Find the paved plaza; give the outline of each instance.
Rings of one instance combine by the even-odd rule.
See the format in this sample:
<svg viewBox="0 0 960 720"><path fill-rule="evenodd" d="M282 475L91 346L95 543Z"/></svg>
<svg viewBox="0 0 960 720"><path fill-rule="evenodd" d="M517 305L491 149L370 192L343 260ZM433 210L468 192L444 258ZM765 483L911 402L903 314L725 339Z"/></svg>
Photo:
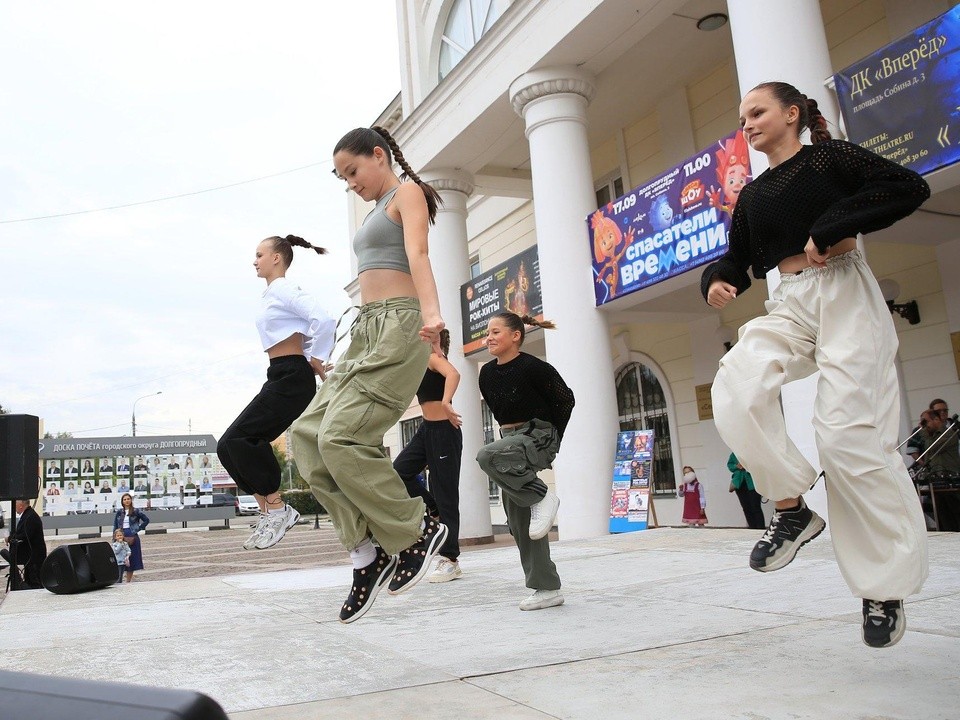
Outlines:
<svg viewBox="0 0 960 720"><path fill-rule="evenodd" d="M218 700L234 720L302 720L312 718L602 719L613 718L732 718L943 719L960 717L960 618L960 534L931 534L931 574L924 591L907 603L908 633L897 647L877 652L861 644L859 606L839 577L827 534L805 547L791 567L766 576L747 569L746 560L758 532L745 529L667 529L552 544L564 585L566 605L537 612L520 612L516 604L526 595L515 547L476 549L463 554L464 578L441 586L423 583L404 596L380 595L373 609L354 625L341 625L336 616L352 575L344 559L333 565L141 582L80 595L57 596L41 590L9 594L0 607L0 668L198 690ZM277 567L283 567L283 543L276 549ZM232 531L208 534L225 539Z"/></svg>

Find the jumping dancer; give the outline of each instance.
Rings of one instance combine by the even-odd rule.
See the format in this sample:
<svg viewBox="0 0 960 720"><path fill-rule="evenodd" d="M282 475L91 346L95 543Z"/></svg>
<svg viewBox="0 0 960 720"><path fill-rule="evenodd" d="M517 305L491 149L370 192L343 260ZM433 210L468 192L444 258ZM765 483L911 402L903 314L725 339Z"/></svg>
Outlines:
<svg viewBox="0 0 960 720"><path fill-rule="evenodd" d="M259 520L254 531L243 544L244 549L266 549L278 543L299 518L299 513L280 497L281 471L271 445L306 408L316 393L315 375L325 378L325 363L333 352L335 324L315 299L284 276L293 260L293 246L304 247L323 255L327 251L290 234L284 238L274 236L264 239L256 248L254 264L257 275L267 282L256 323L264 349L270 361L266 382L256 396L222 435L217 446L217 454L223 465L242 491L255 497L260 508Z"/></svg>
<svg viewBox="0 0 960 720"><path fill-rule="evenodd" d="M791 562L799 548L822 532L826 524L801 498L819 476L788 437L779 399L782 384L820 372L813 422L825 479L834 548L843 578L862 603L864 643L876 648L894 645L906 630L902 599L919 591L927 574L926 532L919 501L897 448L899 393L894 361L898 342L891 316L873 275L856 246L856 235L881 229L912 213L930 194L921 176L853 144L831 139L817 104L786 83L770 82L750 90L740 105L740 122L749 145L767 156L770 168L742 189L733 216L727 254L704 270L701 287L708 304L719 309L749 288L748 266L758 279L778 268L782 282L766 305L769 313L742 326L739 341L723 358L712 389L716 426L722 438L753 476L757 491L776 502L772 521L751 554L750 567L763 573L779 569ZM808 127L814 145L801 144L799 134Z"/></svg>
<svg viewBox="0 0 960 720"><path fill-rule="evenodd" d="M560 579L550 555L548 534L554 523L559 506L559 498L537 477L537 472L549 467L559 450L561 440L575 404L574 395L553 366L520 350L525 336L525 324L550 329L555 327L553 323L504 311L494 315L488 322L486 346L495 359L483 365L479 377L480 392L500 426L501 438L482 447L476 459L483 470L501 489L503 505L511 533L518 547L527 587L535 592L520 603L520 610L537 610L563 604Z"/></svg>
<svg viewBox="0 0 960 720"><path fill-rule="evenodd" d="M432 559L447 538L447 527L427 515L422 499L409 496L383 447L383 436L408 407L426 370L432 344L437 345L444 326L428 254L427 231L435 216L440 196L411 170L395 141L384 128L358 128L346 134L334 148L335 173L365 201L376 203L353 239L362 307L350 330L350 345L308 408L293 427L294 451L299 467L321 505L326 509L342 543L350 552L354 568L353 586L338 615L343 623L354 622L369 610L381 587L389 582L389 592L396 595L412 588L428 570ZM392 169L393 158L404 171L399 178Z"/></svg>

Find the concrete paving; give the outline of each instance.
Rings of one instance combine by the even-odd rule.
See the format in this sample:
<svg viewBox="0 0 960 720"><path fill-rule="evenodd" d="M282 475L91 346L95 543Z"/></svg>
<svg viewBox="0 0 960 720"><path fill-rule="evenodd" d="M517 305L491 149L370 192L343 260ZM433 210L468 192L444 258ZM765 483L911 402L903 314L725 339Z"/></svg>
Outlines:
<svg viewBox="0 0 960 720"><path fill-rule="evenodd" d="M524 613L516 605L526 595L515 547L471 551L462 557L463 579L441 585L422 584L404 596L381 595L370 613L353 625L341 625L336 617L352 576L348 565L139 583L78 595L58 597L42 590L10 594L0 607L0 668L198 690L217 699L234 720L302 720L306 718L423 718L492 719L745 718L928 719L960 717L960 534L930 535L931 574L924 591L907 602L908 632L898 646L878 652L860 642L860 605L841 580L827 534L804 548L793 565L769 576L752 572L745 563L758 531L672 528L552 545L564 586L565 606Z"/></svg>

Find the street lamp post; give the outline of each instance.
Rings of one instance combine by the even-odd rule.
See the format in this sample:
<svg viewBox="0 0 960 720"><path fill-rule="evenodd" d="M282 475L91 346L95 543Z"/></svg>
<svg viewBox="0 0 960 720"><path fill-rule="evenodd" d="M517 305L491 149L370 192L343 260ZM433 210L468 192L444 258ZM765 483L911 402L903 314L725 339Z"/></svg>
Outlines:
<svg viewBox="0 0 960 720"><path fill-rule="evenodd" d="M152 397L156 395L162 394L162 391L157 391L157 392L142 396L138 398L134 401L133 406L131 422L132 432L132 436L136 437L136 427L135 410L137 402L148 397Z"/></svg>

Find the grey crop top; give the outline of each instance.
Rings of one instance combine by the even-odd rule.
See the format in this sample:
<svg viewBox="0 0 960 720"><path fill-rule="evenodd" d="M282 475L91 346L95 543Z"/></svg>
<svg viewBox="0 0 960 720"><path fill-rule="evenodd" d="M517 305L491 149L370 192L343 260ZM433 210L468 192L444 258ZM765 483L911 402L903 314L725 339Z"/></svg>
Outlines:
<svg viewBox="0 0 960 720"><path fill-rule="evenodd" d="M378 200L373 210L369 213L356 233L353 242L353 248L358 260L357 274L370 269L388 269L397 270L410 274L410 268L405 250L402 225L391 219L384 210L398 188L394 188Z"/></svg>

